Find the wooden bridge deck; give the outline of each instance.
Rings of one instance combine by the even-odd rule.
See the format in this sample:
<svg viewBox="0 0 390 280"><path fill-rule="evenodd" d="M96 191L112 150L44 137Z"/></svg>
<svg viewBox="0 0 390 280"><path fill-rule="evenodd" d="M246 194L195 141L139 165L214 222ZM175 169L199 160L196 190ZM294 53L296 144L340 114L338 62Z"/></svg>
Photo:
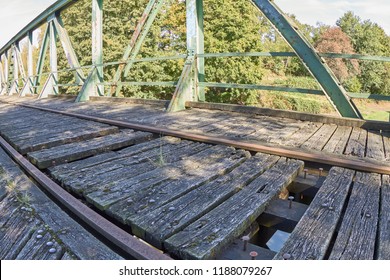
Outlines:
<svg viewBox="0 0 390 280"><path fill-rule="evenodd" d="M65 188L84 199L96 208L131 228L132 233L177 257L188 259L204 259L215 258L230 244L243 234L287 188L303 169L302 161L259 153L254 154L227 146L206 144L170 137L158 137L146 132L139 132L114 126L0 102L0 134L39 168L44 169ZM372 161L385 165L390 159L390 140L386 131L375 127L349 126L338 123L327 123L215 110L195 109L166 115L161 105L102 102L75 103L65 99L47 99L43 100L29 100L28 104L49 108L161 127L278 146L286 146L307 151L317 151L339 156ZM387 175L359 172L341 168L333 168L290 237L275 258L308 259L358 259L389 258L388 209L389 202L388 189L389 180ZM25 98L1 97L0 101L26 102Z"/></svg>

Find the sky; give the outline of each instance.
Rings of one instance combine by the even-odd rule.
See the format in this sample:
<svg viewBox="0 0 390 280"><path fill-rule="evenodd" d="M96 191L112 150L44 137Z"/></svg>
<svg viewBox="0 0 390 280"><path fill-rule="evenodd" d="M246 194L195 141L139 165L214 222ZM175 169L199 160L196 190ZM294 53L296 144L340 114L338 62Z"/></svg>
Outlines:
<svg viewBox="0 0 390 280"><path fill-rule="evenodd" d="M315 25L318 21L330 25L334 25L337 19L341 17L345 12L350 10L363 19L369 19L383 27L388 35L390 35L390 0L303 0L299 1L295 0L275 0L275 2L284 12L296 15L300 22ZM0 47L6 44L12 37L49 6L55 2L55 0L0 0Z"/></svg>

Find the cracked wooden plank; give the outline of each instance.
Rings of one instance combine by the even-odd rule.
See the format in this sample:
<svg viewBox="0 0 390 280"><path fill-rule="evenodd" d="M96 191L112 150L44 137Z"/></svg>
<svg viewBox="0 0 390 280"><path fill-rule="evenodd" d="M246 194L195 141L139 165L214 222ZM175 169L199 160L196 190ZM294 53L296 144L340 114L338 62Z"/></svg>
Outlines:
<svg viewBox="0 0 390 280"><path fill-rule="evenodd" d="M28 157L30 161L41 169L43 169L60 164L74 161L112 150L118 149L151 139L153 135L151 133L143 132L136 132L132 130L123 130L121 132L84 141L67 144L35 152L29 153Z"/></svg>
<svg viewBox="0 0 390 280"><path fill-rule="evenodd" d="M385 154L384 144L382 136L380 132L370 131L368 131L367 140L366 158L372 158L381 161L385 160L386 157Z"/></svg>
<svg viewBox="0 0 390 280"><path fill-rule="evenodd" d="M249 156L249 152L239 151L235 151L234 149L225 147L218 152L216 147L190 157L185 160L176 164L174 168L169 167L159 170L167 180L162 180L154 185L149 183L132 186L130 192L126 193L127 199L121 199L117 196L118 203L113 204L107 211L109 214L123 221L127 224L132 224L133 220L170 202L205 184L214 180L233 169L242 162Z"/></svg>
<svg viewBox="0 0 390 280"><path fill-rule="evenodd" d="M316 131L307 141L303 143L300 147L307 150L314 150L321 151L327 143L334 133L337 128L337 125L329 124L324 124L321 128Z"/></svg>
<svg viewBox="0 0 390 280"><path fill-rule="evenodd" d="M256 179L242 190L190 225L164 242L165 248L173 254L185 259L209 259L213 258L226 246L245 231L258 217L265 209L270 200L277 196L283 188L287 187L297 175L303 167L303 162L294 160L287 161L282 157L279 162Z"/></svg>
<svg viewBox="0 0 390 280"><path fill-rule="evenodd" d="M357 172L351 195L334 245L331 253L329 259L336 260L372 260L374 256L376 237L378 225L379 201L381 178L380 174Z"/></svg>
<svg viewBox="0 0 390 280"><path fill-rule="evenodd" d="M330 245L332 237L336 229L337 224L341 217L342 211L347 199L348 193L351 187L355 171L337 167L333 167L307 210L275 258L281 260L285 258L284 255L288 253L290 259L298 260L319 259L323 259Z"/></svg>
<svg viewBox="0 0 390 280"><path fill-rule="evenodd" d="M361 158L365 157L366 146L367 136L367 131L363 129L355 127L354 127L351 134L345 151L345 155L350 156L356 156Z"/></svg>
<svg viewBox="0 0 390 280"><path fill-rule="evenodd" d="M342 126L338 126L336 130L323 149L324 153L325 152L342 155L346 147L350 135L352 131L351 127Z"/></svg>
<svg viewBox="0 0 390 280"><path fill-rule="evenodd" d="M208 212L239 191L261 174L275 164L279 157L258 153L237 167L231 172L209 183L205 184L181 197L154 210L140 215L135 216L132 220L132 229L134 234L142 238L153 245L161 248L163 241L184 228Z"/></svg>

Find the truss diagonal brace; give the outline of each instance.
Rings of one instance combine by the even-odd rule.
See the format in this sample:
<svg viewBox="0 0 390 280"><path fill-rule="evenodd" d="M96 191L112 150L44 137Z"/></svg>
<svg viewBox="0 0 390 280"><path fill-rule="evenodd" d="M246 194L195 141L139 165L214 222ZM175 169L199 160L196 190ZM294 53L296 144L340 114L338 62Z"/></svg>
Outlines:
<svg viewBox="0 0 390 280"><path fill-rule="evenodd" d="M71 41L65 28L61 18L59 14L58 16L54 17L53 22L58 35L62 45L64 51L69 64L71 68L76 68L75 71L75 75L76 83L80 85L82 85L85 78L83 71L80 68L80 64L76 54L72 45Z"/></svg>
<svg viewBox="0 0 390 280"><path fill-rule="evenodd" d="M150 0L146 8L145 9L141 18L137 25L135 30L122 58L123 64L119 65L114 78L113 83L114 85L111 89L111 95L118 95L121 89L120 82L123 71L125 72L124 75L127 76L129 71L133 64L132 60L137 56L142 45L149 31L151 26L155 19L165 0ZM130 59L130 62L127 61Z"/></svg>
<svg viewBox="0 0 390 280"><path fill-rule="evenodd" d="M316 78L327 97L343 117L362 118L358 111L351 102L345 91L325 62L320 59L315 50L307 40L302 36L298 30L291 25L287 18L279 8L275 4L268 0L251 0L255 5L271 22L294 50L303 63L312 75Z"/></svg>

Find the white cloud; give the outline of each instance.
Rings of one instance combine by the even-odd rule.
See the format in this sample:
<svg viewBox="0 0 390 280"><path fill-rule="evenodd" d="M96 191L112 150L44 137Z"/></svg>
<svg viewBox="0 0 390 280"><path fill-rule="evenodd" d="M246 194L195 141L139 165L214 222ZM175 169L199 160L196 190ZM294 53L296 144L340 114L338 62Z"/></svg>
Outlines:
<svg viewBox="0 0 390 280"><path fill-rule="evenodd" d="M351 1L343 0L345 1L329 0L308 0L302 1L280 0L275 0L275 2L284 12L288 13L295 14L300 21L306 23L314 25L318 22L322 22L326 24L333 25L335 24L337 19L341 17L346 11L352 11L357 15L363 19L368 19L376 23L385 29L386 33L390 35L390 21L389 17L390 13L390 1L386 0L376 0L366 1L359 0Z"/></svg>

